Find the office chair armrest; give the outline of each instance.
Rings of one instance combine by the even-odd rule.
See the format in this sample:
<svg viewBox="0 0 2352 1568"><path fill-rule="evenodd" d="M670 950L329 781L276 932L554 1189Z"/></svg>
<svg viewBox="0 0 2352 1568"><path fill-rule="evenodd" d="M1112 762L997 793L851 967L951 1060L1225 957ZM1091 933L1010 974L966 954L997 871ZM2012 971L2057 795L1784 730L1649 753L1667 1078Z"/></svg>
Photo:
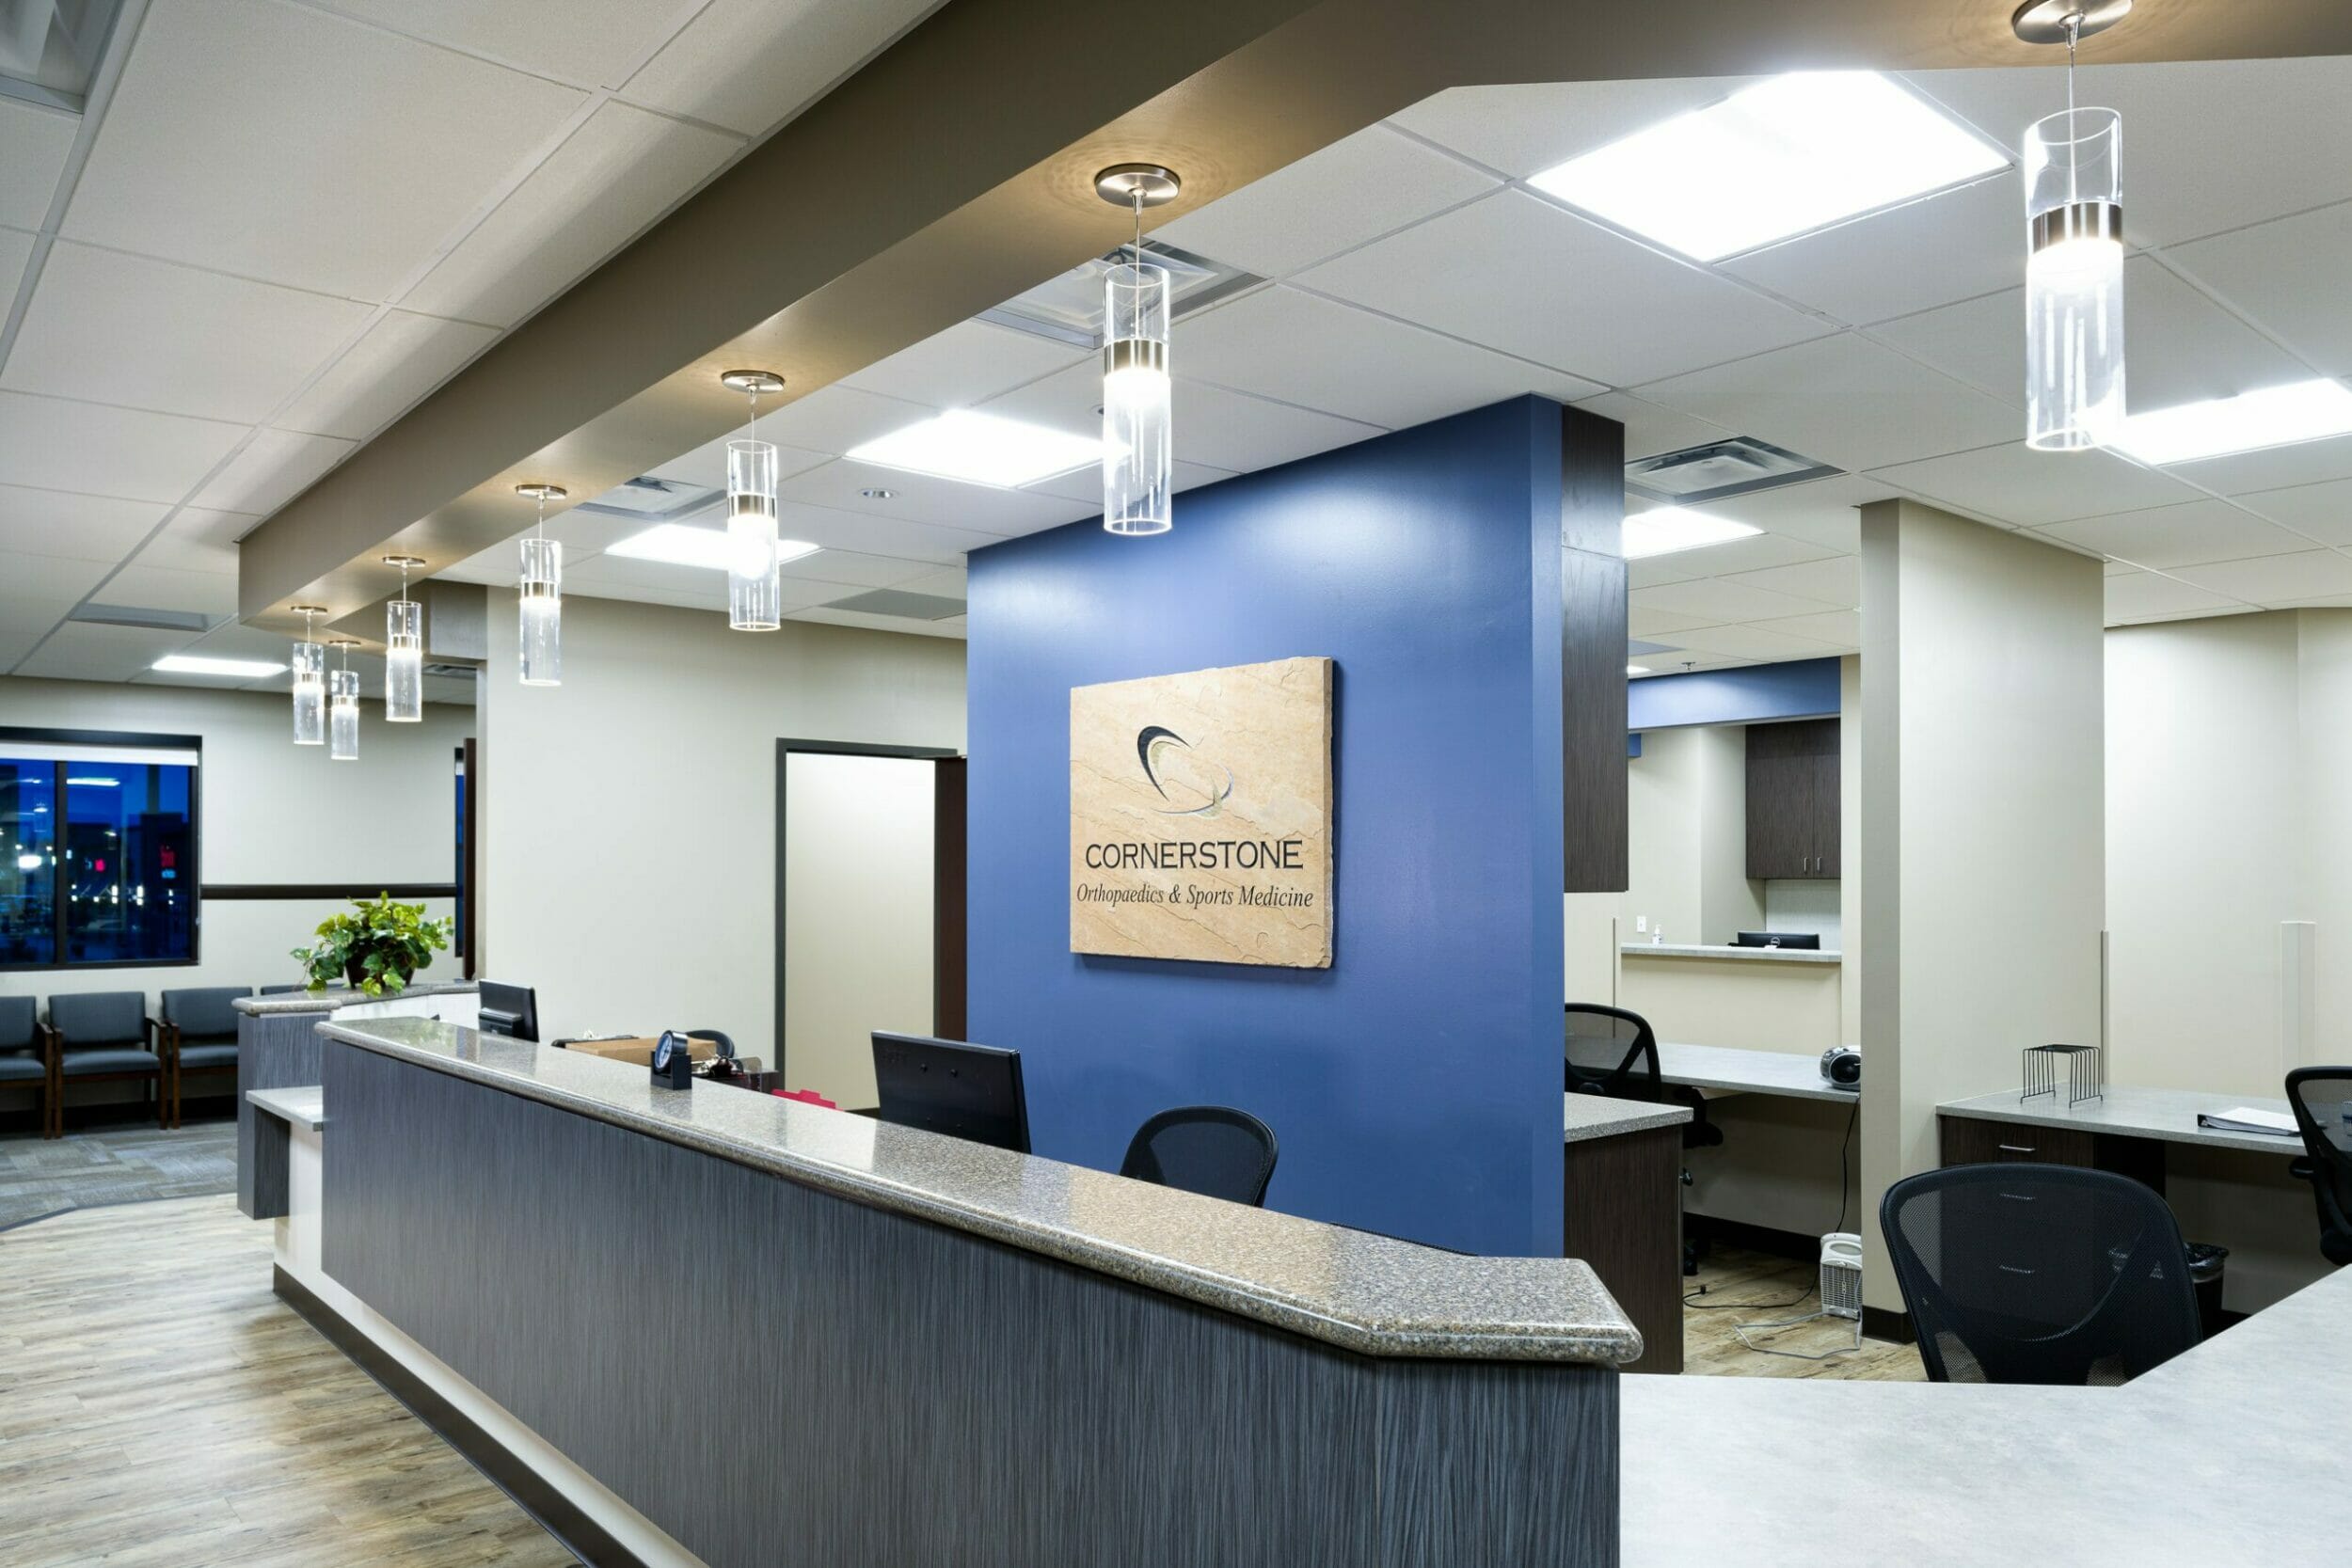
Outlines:
<svg viewBox="0 0 2352 1568"><path fill-rule="evenodd" d="M50 1074L54 1077L61 1067L63 1037L51 1023L36 1022L36 1036L40 1044L43 1062Z"/></svg>

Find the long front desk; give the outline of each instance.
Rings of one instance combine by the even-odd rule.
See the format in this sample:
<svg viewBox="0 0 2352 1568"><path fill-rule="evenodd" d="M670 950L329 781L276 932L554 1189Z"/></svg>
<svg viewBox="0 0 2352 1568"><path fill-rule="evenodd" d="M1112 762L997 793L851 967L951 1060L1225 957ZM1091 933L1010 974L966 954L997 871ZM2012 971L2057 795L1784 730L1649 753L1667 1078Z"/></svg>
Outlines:
<svg viewBox="0 0 2352 1568"><path fill-rule="evenodd" d="M1618 1560L1618 1364L1641 1354L1641 1338L1587 1266L1574 1259L1469 1258L719 1085L659 1090L640 1069L420 1019L326 1022L317 1190L280 1227L280 1291L366 1361L381 1350L427 1381L588 1517L616 1525L606 1541L572 1544L592 1560L774 1564L1605 1564Z"/></svg>

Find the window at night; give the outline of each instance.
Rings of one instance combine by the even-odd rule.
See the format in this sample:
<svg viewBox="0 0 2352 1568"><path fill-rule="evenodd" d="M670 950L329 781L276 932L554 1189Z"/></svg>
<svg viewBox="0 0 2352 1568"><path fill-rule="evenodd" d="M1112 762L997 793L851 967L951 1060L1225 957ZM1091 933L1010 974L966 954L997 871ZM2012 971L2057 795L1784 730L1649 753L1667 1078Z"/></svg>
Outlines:
<svg viewBox="0 0 2352 1568"><path fill-rule="evenodd" d="M0 731L0 843L8 847L0 866L0 967L99 967L194 962L196 957L197 904L196 845L198 767L194 751L55 744L14 738Z"/></svg>

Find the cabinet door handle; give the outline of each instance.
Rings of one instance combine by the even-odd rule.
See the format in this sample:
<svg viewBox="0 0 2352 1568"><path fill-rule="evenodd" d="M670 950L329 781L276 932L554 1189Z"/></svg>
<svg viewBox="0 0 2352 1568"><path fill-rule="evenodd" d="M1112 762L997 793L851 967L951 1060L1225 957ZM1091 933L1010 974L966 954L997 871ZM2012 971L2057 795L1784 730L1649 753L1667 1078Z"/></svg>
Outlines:
<svg viewBox="0 0 2352 1568"><path fill-rule="evenodd" d="M1997 1146L1999 1150L2023 1154L2031 1154L2037 1151L2035 1146L2016 1146L2004 1143Z"/></svg>
<svg viewBox="0 0 2352 1568"><path fill-rule="evenodd" d="M2005 1263L2000 1263L1996 1265L2001 1272L2025 1276L2031 1276L2038 1273L2037 1269L2017 1266Z"/></svg>

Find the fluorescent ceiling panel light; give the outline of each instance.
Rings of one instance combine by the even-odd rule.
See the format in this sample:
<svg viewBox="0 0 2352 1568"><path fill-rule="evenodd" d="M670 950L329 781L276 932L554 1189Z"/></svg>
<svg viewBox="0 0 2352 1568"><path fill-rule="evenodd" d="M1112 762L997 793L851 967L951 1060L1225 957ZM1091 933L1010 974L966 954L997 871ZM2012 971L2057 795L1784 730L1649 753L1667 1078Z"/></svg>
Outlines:
<svg viewBox="0 0 2352 1568"><path fill-rule="evenodd" d="M972 410L952 410L863 444L845 454L850 460L999 487L1015 487L1099 463L1103 450L1101 440Z"/></svg>
<svg viewBox="0 0 2352 1568"><path fill-rule="evenodd" d="M611 546L605 553L613 556L723 571L729 568L731 543L726 531L677 523L663 523L625 539ZM796 540L779 539L777 548L778 562L794 561L818 551L819 546Z"/></svg>
<svg viewBox="0 0 2352 1568"><path fill-rule="evenodd" d="M1749 525L1668 506L1628 515L1622 526L1622 553L1626 559L1633 560L1712 546L1756 534L1761 531Z"/></svg>
<svg viewBox="0 0 2352 1568"><path fill-rule="evenodd" d="M2125 417L2106 443L2141 461L2157 465L2182 464L2225 454L2285 445L2352 433L2352 391L2334 381L2320 379L2272 387L2227 398L2207 400Z"/></svg>
<svg viewBox="0 0 2352 1568"><path fill-rule="evenodd" d="M1629 663L1626 667L1626 673L1629 677L1643 675L1651 673L1648 667Z"/></svg>
<svg viewBox="0 0 2352 1568"><path fill-rule="evenodd" d="M1810 72L1784 75L1744 89L1719 103L1666 120L1534 176L1530 184L1567 203L1700 261L1719 260L1993 173L2008 166L2010 155L1883 76L1868 72Z"/></svg>
<svg viewBox="0 0 2352 1568"><path fill-rule="evenodd" d="M175 655L169 655L156 660L151 668L159 673L223 676L252 679L264 677L284 672L288 667L283 663Z"/></svg>
<svg viewBox="0 0 2352 1568"><path fill-rule="evenodd" d="M120 787L120 781L113 778L98 777L68 777L67 782L69 785L77 786L108 787Z"/></svg>

